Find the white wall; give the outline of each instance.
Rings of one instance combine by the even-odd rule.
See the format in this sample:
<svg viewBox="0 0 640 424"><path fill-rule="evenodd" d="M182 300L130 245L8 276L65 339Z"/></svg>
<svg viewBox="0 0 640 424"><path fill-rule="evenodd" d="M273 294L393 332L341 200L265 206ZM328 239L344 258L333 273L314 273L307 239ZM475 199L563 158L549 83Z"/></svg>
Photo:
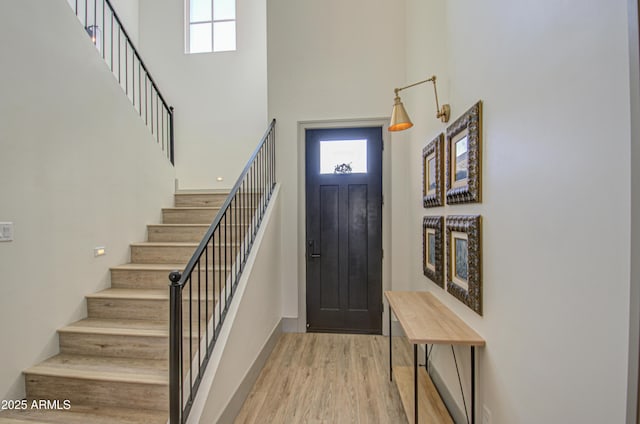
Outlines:
<svg viewBox="0 0 640 424"><path fill-rule="evenodd" d="M283 317L298 318L299 285L304 285L304 174L304 164L299 162L305 141L298 138L298 122L305 121L375 118L389 116L393 102L393 88L404 80L403 67L404 58L403 7L382 0L328 1L313 1L273 0L268 2L268 39L269 115L277 119L277 165L278 179L282 184L282 218L283 268L290 271L283 274ZM396 155L395 146L385 146L385 154ZM299 322L303 329L306 322Z"/></svg>
<svg viewBox="0 0 640 424"><path fill-rule="evenodd" d="M626 1L544 1L532 2L449 0L407 0L407 80L417 80L427 72L443 72L441 100L452 104L452 121L478 100L484 100L483 204L423 209L419 203L421 179L420 150L446 126L434 118L431 94L406 96L416 126L409 131L410 155L392 165L410 167L411 199L407 224L412 235L405 253L410 258L411 288L431 290L486 338L488 344L479 354L478 413L485 404L492 413L493 423L620 423L625 421L629 316L630 170L629 155L630 145L629 68ZM484 317L477 315L421 275L421 216L480 213L483 217ZM449 347L437 349L433 361L452 393L460 393ZM467 349L459 349L466 385L469 371ZM425 22L436 24L433 32Z"/></svg>
<svg viewBox="0 0 640 424"><path fill-rule="evenodd" d="M0 377L0 399L14 399L24 396L23 370L56 353L59 346L55 330L86 315L84 296L109 285L109 266L128 262L130 241L144 241L147 223L159 222L161 206L171 205L174 171L116 82L65 1L24 0L17 2L2 2L0 6L0 40L20 40L15 43L2 43L0 50L4 64L0 81L0 157L2 161L0 168L0 221L12 221L15 225L15 242L0 243L0 267L2 274L0 293L0 334L2 338ZM94 258L92 249L97 246L107 246L107 256ZM32 28L47 28L52 36L44 37Z"/></svg>
<svg viewBox="0 0 640 424"><path fill-rule="evenodd" d="M110 0L113 7L116 13L121 20L124 27L131 39L135 47L139 48L139 0Z"/></svg>
<svg viewBox="0 0 640 424"><path fill-rule="evenodd" d="M638 401L639 397L638 380L640 351L639 347L640 329L640 122L636 119L632 119L631 124L631 250L631 287L629 299L630 315L629 324L629 355L627 417L627 423L638 424ZM631 103L631 117L637 117L640 113L640 75L638 13L638 0L628 0L629 22L630 87Z"/></svg>
<svg viewBox="0 0 640 424"><path fill-rule="evenodd" d="M231 188L266 129L269 120L267 116L266 35L266 0L237 1L237 52L195 54L185 54L184 29L184 0L140 0L140 40L142 55L159 87L169 104L175 107L176 170L180 187L188 189L203 188ZM218 176L225 178L222 182L215 181Z"/></svg>
<svg viewBox="0 0 640 424"><path fill-rule="evenodd" d="M199 390L198 396L189 418L189 423L217 423L232 397L244 379L251 366L256 360L274 332L278 332L281 319L281 309L279 288L281 277L281 270L279 260L282 248L280 227L282 206L278 187L276 187L261 225L226 319Z"/></svg>

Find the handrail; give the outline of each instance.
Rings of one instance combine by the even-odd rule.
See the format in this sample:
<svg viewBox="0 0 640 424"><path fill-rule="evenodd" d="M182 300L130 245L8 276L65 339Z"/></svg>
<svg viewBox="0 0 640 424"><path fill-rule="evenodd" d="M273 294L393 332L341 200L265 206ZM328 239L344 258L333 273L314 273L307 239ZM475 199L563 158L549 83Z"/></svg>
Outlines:
<svg viewBox="0 0 640 424"><path fill-rule="evenodd" d="M170 274L169 367L169 382L170 424L183 424L189 414L204 372L210 358L247 259L275 186L275 118L270 124L198 246L183 272L175 271ZM188 330L182 326L188 322ZM194 308L196 313L194 322Z"/></svg>
<svg viewBox="0 0 640 424"><path fill-rule="evenodd" d="M198 246L192 257L186 266L184 272L185 276L189 270L190 271L194 269L197 263L198 259L202 254L207 245L207 241L212 237L216 227L218 227L222 218L222 212L229 208L234 196L238 191L245 177L248 173L252 165L260 150L275 126L275 119L273 119L248 161L225 201L220 208L220 210ZM183 276L177 284L181 286L184 286L186 278Z"/></svg>
<svg viewBox="0 0 640 424"><path fill-rule="evenodd" d="M174 138L174 110L165 99L151 75L138 50L123 25L110 0L68 0L71 7L83 26L105 62L139 115L145 123L171 163L175 165ZM75 6L70 1L75 1ZM107 33L109 45L107 45ZM124 46L124 58L122 52Z"/></svg>
<svg viewBox="0 0 640 424"><path fill-rule="evenodd" d="M141 57L127 32L115 10L115 9L109 0L104 0L111 10L116 21L122 30L122 32L129 42L130 42L132 50L139 59L142 67L148 75L149 79L151 83L158 92L158 94L164 105L169 108L168 104L158 89L156 84L143 61L142 61Z"/></svg>

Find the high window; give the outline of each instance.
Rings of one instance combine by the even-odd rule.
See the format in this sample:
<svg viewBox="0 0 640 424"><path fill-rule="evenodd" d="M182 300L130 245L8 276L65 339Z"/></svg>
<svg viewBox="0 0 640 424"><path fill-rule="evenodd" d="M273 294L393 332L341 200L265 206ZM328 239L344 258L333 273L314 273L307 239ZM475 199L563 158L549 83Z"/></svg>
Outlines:
<svg viewBox="0 0 640 424"><path fill-rule="evenodd" d="M186 33L186 49L187 53L222 52L236 50L236 0L186 0L187 7L188 21Z"/></svg>

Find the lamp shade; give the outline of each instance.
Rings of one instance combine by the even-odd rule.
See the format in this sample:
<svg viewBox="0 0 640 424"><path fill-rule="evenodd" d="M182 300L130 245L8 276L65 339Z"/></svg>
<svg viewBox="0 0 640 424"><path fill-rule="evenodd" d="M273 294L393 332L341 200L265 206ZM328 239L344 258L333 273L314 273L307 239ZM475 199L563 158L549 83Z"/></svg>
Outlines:
<svg viewBox="0 0 640 424"><path fill-rule="evenodd" d="M401 131L412 127L413 125L401 101L400 97L396 95L392 112L390 124L388 128L389 131Z"/></svg>

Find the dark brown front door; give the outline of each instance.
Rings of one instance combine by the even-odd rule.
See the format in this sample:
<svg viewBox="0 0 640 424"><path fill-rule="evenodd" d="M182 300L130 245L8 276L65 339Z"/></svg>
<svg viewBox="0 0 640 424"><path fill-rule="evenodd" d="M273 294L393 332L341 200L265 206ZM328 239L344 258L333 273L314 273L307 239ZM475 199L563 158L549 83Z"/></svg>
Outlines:
<svg viewBox="0 0 640 424"><path fill-rule="evenodd" d="M306 257L307 331L368 333L381 334L382 327L382 127L370 128L322 129L306 130Z"/></svg>

